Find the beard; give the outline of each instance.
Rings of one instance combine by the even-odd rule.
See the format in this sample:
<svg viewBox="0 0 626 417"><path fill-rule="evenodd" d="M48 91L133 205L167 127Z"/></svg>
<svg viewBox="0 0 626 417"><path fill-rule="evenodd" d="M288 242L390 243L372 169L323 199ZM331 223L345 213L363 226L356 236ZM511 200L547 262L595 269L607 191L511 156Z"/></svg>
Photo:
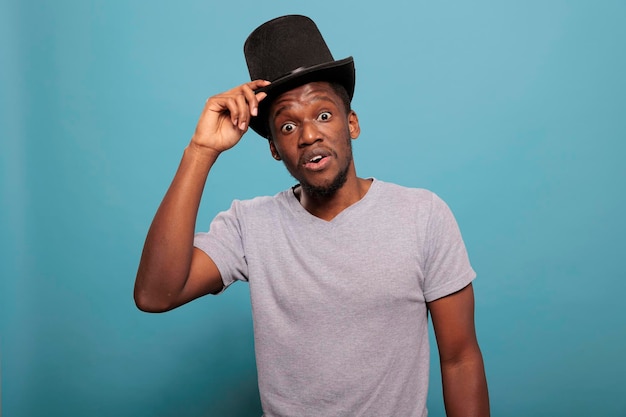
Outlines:
<svg viewBox="0 0 626 417"><path fill-rule="evenodd" d="M331 183L323 186L316 186L308 183L302 180L300 183L305 193L312 197L316 199L322 199L331 197L340 189L341 189L347 180L348 173L350 165L349 164L351 158L349 158L345 166L335 177Z"/></svg>
<svg viewBox="0 0 626 417"><path fill-rule="evenodd" d="M300 181L303 191L311 197L317 199L322 199L329 198L335 195L336 192L341 189L346 182L350 168L353 159L351 139L348 134L347 140L348 150L343 166L332 181L328 184L316 186L305 181Z"/></svg>

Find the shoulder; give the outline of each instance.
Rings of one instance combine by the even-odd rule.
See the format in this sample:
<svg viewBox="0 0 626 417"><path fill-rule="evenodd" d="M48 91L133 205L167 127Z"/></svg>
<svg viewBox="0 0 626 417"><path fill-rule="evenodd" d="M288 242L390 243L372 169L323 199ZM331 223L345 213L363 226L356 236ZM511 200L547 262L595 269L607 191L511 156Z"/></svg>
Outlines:
<svg viewBox="0 0 626 417"><path fill-rule="evenodd" d="M272 196L259 196L249 199L237 199L233 200L229 211L236 213L239 216L252 216L256 217L261 216L265 216L269 213L274 213L283 209L289 204L288 200L291 189L280 192Z"/></svg>
<svg viewBox="0 0 626 417"><path fill-rule="evenodd" d="M373 199L376 205L391 211L396 211L406 218L406 216L411 216L421 224L442 221L447 221L453 216L450 209L447 204L439 195L432 191L424 188L409 187L379 180L375 180L375 190Z"/></svg>
<svg viewBox="0 0 626 417"><path fill-rule="evenodd" d="M414 206L430 206L434 200L442 200L433 192L424 188L409 187L389 182L378 180L374 180L375 190L379 198L389 201L404 203Z"/></svg>

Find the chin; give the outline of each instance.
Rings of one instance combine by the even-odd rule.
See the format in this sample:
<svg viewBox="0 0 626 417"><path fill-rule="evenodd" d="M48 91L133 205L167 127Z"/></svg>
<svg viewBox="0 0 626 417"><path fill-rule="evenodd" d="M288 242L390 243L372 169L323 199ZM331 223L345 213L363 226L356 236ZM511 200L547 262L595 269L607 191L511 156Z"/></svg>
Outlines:
<svg viewBox="0 0 626 417"><path fill-rule="evenodd" d="M328 198L334 196L338 190L340 190L346 182L347 178L348 168L339 173L333 180L325 182L324 184L312 184L305 181L299 181L303 189L309 196L319 198Z"/></svg>

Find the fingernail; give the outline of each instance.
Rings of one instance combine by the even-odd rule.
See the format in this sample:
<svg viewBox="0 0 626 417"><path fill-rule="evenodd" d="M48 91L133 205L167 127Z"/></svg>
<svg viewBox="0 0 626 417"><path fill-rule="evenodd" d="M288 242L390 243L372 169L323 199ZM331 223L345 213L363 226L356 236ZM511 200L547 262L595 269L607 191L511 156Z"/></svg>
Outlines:
<svg viewBox="0 0 626 417"><path fill-rule="evenodd" d="M255 108L252 108L251 113L253 116L257 116L258 112L258 111L257 107L253 107Z"/></svg>

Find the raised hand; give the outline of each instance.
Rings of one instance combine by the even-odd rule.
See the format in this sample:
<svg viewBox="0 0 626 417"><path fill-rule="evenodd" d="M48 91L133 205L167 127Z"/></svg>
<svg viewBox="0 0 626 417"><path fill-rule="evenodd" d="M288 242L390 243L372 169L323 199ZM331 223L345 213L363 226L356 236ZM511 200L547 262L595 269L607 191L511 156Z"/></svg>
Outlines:
<svg viewBox="0 0 626 417"><path fill-rule="evenodd" d="M250 119L258 114L258 105L267 95L263 92L255 94L254 90L269 85L270 81L256 80L241 85L222 93L213 96L207 100L191 141L191 145L200 149L218 154L235 146L248 128Z"/></svg>

